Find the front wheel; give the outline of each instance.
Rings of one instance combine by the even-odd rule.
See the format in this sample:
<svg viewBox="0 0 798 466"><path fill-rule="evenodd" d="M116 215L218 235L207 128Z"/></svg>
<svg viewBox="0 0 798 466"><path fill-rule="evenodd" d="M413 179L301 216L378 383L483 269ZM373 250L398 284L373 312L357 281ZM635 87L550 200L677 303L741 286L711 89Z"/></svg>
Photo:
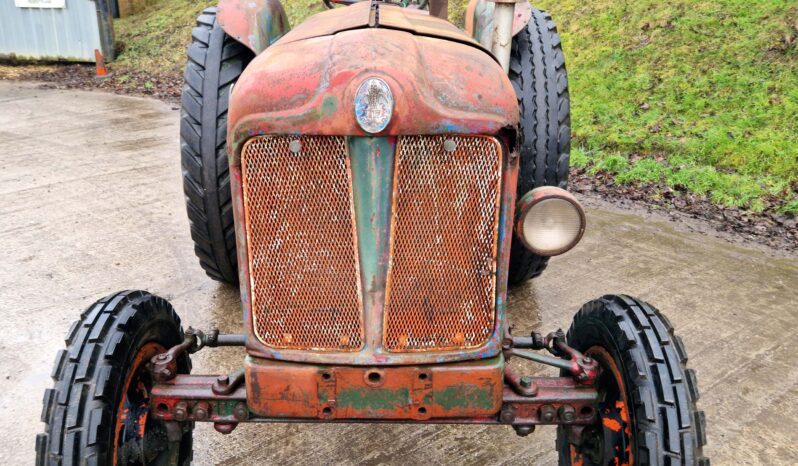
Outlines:
<svg viewBox="0 0 798 466"><path fill-rule="evenodd" d="M163 299L142 291L127 291L111 295L90 306L73 325L67 337L67 348L58 353L53 371L54 387L45 392L42 419L46 424L45 432L36 437L37 465L57 464L62 465L92 464L103 465L189 465L191 458L193 424L180 424L167 435L167 426L149 416L149 396L153 383L145 364L153 357L184 341L179 319L169 303ZM184 354L178 361L178 373L189 373L190 360Z"/></svg>
<svg viewBox="0 0 798 466"><path fill-rule="evenodd" d="M706 441L704 413L695 407L699 397L695 372L686 368L687 356L682 340L675 335L670 323L658 310L643 301L631 297L609 295L585 304L576 315L567 335L568 344L588 357L595 359L602 369L596 383L599 393L599 422L582 430L562 426L558 428L557 443L560 465L606 465L610 464L675 465L708 465L710 461L701 454Z"/></svg>

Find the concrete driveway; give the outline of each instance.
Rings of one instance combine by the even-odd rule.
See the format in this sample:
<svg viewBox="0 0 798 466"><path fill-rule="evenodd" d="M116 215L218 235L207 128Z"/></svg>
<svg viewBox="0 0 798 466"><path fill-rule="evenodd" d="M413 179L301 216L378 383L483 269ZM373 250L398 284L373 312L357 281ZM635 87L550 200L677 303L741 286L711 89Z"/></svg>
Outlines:
<svg viewBox="0 0 798 466"><path fill-rule="evenodd" d="M160 101L74 91L41 90L35 85L0 81L0 303L3 327L0 349L0 454L3 464L32 464L35 436L44 426L39 420L43 390L50 385L50 367L71 322L95 299L119 289L143 288L164 296L173 303L187 325L238 332L241 313L237 291L207 279L195 260L183 203L178 150L178 110ZM738 246L681 229L667 222L605 207L588 209L589 230L579 248L553 261L544 276L510 294L510 314L518 329L554 329L567 326L580 304L609 291L639 295L665 311L685 341L693 368L697 369L702 397L699 405L707 414L709 444L704 451L715 464L798 464L798 343L798 260ZM469 426L309 425L243 425L226 438L202 424L195 433L195 464L555 464L554 429L544 428L527 438L517 438L510 428ZM194 357L195 374L234 370L242 362L243 350L205 350Z"/></svg>

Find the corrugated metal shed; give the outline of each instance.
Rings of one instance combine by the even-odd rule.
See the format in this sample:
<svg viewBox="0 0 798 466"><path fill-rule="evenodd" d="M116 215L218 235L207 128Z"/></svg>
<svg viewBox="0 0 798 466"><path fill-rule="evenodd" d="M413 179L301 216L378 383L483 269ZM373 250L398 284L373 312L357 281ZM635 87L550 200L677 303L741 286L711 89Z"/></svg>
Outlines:
<svg viewBox="0 0 798 466"><path fill-rule="evenodd" d="M65 8L39 8L19 7L15 5L15 0L0 0L0 56L15 56L21 59L37 59L83 61L91 62L95 60L94 50L99 49L108 60L113 58L113 35L110 17L104 0L65 0Z"/></svg>

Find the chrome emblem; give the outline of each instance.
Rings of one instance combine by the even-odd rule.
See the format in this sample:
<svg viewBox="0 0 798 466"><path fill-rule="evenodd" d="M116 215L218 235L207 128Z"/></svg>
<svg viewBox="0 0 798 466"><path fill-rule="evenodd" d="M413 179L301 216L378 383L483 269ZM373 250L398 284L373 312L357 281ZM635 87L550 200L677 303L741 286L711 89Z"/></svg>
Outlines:
<svg viewBox="0 0 798 466"><path fill-rule="evenodd" d="M372 77L367 79L358 87L355 98L355 114L357 122L363 130L369 133L378 133L384 130L390 122L392 115L394 101L393 100L392 93L387 83L381 79Z"/></svg>

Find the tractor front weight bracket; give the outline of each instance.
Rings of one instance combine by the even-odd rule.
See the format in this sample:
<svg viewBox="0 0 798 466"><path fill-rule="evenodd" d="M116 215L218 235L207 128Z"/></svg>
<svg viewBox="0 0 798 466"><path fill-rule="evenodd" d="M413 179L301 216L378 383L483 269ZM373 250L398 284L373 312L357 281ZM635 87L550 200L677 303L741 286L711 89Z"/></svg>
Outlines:
<svg viewBox="0 0 798 466"><path fill-rule="evenodd" d="M535 333L530 337L505 338L503 352L496 361L501 364L499 378L494 380L500 393L495 393L497 410L494 414L436 416L431 406L435 381L444 381L447 376L445 372L436 372L447 365L385 367L322 366L296 365L272 361L255 363L286 371L288 379L303 383L298 367L317 375L320 384L299 388L320 397L317 401L324 409L306 411L284 409L285 401L262 397L253 405L247 394L249 388L263 389L255 379L249 380L243 368L227 376L177 374L177 360L184 352L193 353L205 347L244 345L244 338L239 335L221 335L215 330L207 333L189 328L183 342L152 358L149 368L155 383L150 396L150 411L152 416L167 423L212 422L218 432L228 434L241 422L289 423L364 422L511 425L520 436L531 434L537 425L568 425L576 432L597 421L598 393L593 384L599 372L597 363L566 345L560 331L543 337ZM506 364L506 360L514 356L559 368L571 375L560 377L536 377L519 375ZM336 409L336 397L343 403L346 390L358 378L364 380L364 385L355 387L362 396L362 404L378 399L379 408L351 411ZM420 375L423 382L415 382L410 389L392 386L391 379L404 380L408 373ZM466 403L477 395L466 391L455 395L448 403ZM386 384L374 384L369 375L379 373ZM389 398L395 393L409 393L408 399ZM548 349L552 356L535 353L535 349ZM430 412L419 416L425 406L430 406ZM385 405L389 399L396 405L386 409ZM446 386L446 390L452 390L454 386Z"/></svg>

